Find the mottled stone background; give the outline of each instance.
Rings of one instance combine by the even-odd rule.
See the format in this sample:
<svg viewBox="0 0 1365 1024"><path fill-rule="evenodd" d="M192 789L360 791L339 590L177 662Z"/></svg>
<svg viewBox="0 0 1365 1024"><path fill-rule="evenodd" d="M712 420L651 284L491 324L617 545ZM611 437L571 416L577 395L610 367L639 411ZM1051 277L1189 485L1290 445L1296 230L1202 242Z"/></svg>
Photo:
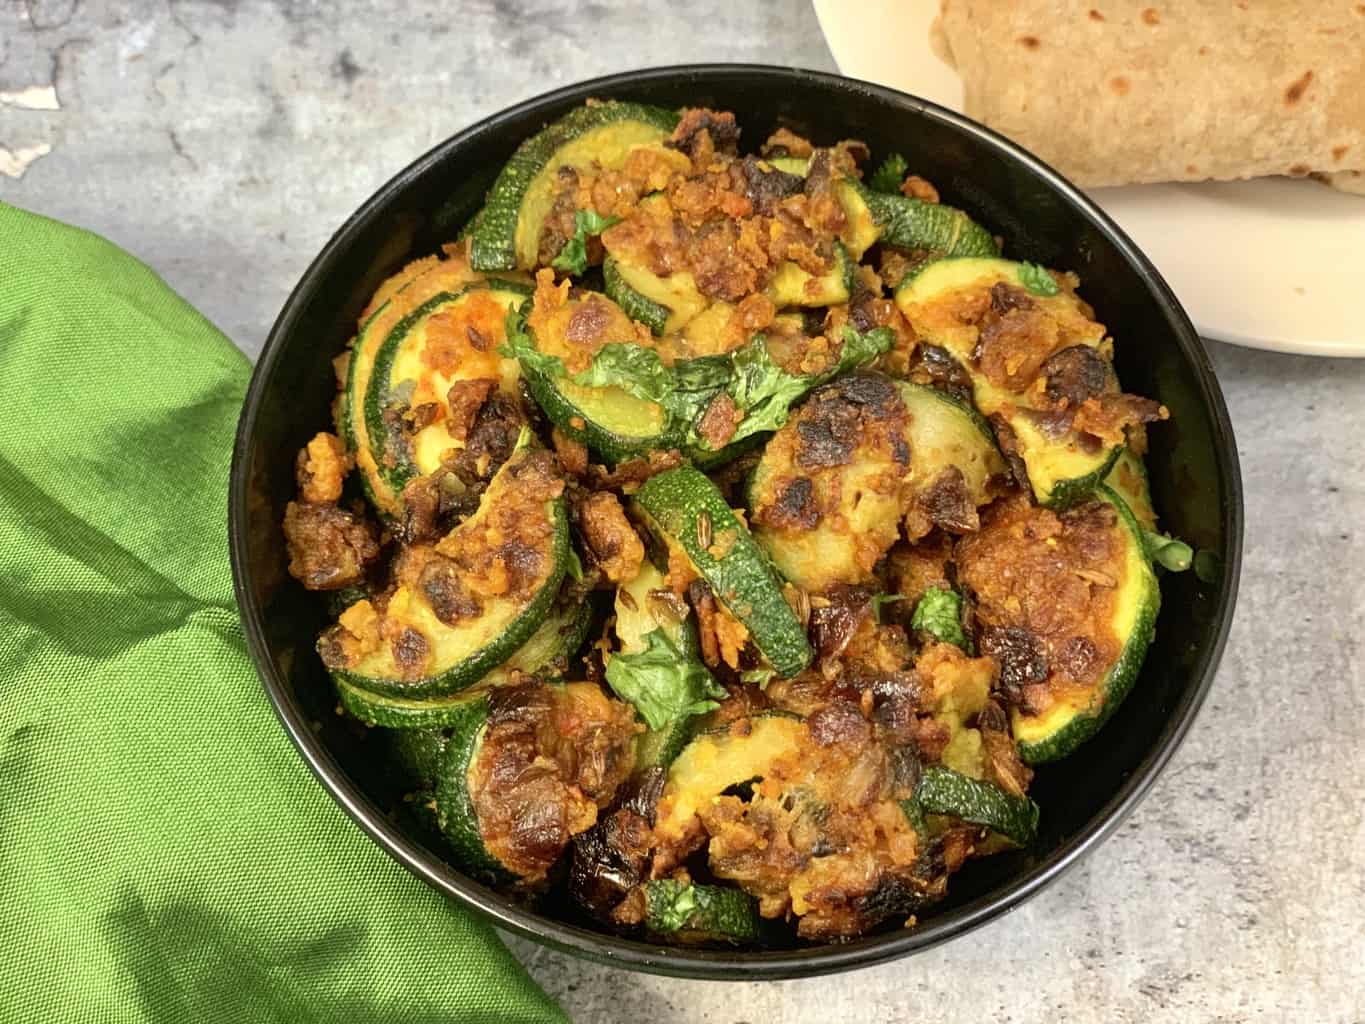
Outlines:
<svg viewBox="0 0 1365 1024"><path fill-rule="evenodd" d="M1365 444L1365 363L1288 357L1211 345L1238 432L1246 486L1247 548L1239 612L1222 670L1196 728L1164 777L1123 829L1060 883L1009 916L940 949L897 964L806 982L722 985L629 975L514 942L531 971L581 1021L715 1022L965 1020L992 1022L1087 1020L1159 1022L1271 1020L1365 1021L1365 842L1361 790L1365 772L1365 698L1360 641L1365 619ZM287 293L316 250L363 199L417 154L481 116L551 87L610 71L688 60L756 61L833 68L812 12L803 0L679 4L530 0L429 4L398 0L345 3L267 0L0 0L0 198L101 232L145 259L253 356Z"/></svg>

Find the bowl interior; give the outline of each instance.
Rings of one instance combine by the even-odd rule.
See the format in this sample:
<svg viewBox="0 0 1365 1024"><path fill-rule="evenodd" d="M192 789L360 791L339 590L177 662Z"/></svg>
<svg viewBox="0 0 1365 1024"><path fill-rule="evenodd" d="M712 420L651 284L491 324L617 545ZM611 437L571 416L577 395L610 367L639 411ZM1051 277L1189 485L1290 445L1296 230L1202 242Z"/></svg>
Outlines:
<svg viewBox="0 0 1365 1024"><path fill-rule="evenodd" d="M1240 550L1240 484L1227 415L1201 346L1163 282L1101 215L1047 168L961 118L897 93L832 76L785 69L721 66L636 72L563 90L493 117L432 151L390 182L345 225L311 267L283 310L261 357L240 426L232 486L232 543L238 595L254 656L285 724L328 789L372 836L421 877L526 935L594 957L656 971L712 977L805 975L880 960L934 944L1018 903L1116 825L1172 752L1210 681L1231 615ZM324 623L321 601L286 578L279 522L293 491L293 453L328 421L334 390L331 362L352 336L358 314L378 284L406 261L438 250L474 212L501 164L524 137L588 96L633 98L672 106L703 105L735 111L750 149L781 125L822 143L857 137L870 145L876 159L898 150L943 196L1003 237L1006 255L1079 272L1082 292L1116 339L1118 367L1126 389L1161 400L1173 418L1152 428L1148 467L1161 525L1208 553L1222 573L1166 575L1157 634L1135 691L1096 741L1065 762L1039 770L1032 794L1043 810L1039 839L1032 849L977 861L952 879L950 898L913 931L897 928L842 946L717 952L667 949L602 934L566 905L542 906L537 914L465 878L385 816L396 794L382 771L375 735L336 714L334 695L312 645Z"/></svg>

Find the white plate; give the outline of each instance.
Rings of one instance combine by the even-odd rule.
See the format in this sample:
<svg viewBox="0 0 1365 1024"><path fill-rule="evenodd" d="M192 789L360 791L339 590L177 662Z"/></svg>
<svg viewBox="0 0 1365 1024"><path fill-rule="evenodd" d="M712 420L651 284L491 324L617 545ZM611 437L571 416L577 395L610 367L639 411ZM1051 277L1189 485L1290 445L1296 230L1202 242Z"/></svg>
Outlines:
<svg viewBox="0 0 1365 1024"><path fill-rule="evenodd" d="M1292 353L1365 357L1365 197L1346 194L1309 180L1261 179L1234 183L1166 184L1090 190L1089 194L1151 258L1176 293L1202 335L1237 344ZM958 111L962 106L962 88L956 72L932 53L928 29L938 8L937 0L867 0L855 6L836 0L813 0L818 19L842 73L908 92Z"/></svg>

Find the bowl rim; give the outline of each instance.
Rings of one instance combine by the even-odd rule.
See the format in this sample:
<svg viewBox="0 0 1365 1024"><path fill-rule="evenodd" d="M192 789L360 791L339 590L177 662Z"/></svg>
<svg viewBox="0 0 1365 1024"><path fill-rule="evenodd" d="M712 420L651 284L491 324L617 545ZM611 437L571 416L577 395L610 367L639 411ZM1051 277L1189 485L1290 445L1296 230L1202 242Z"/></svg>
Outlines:
<svg viewBox="0 0 1365 1024"><path fill-rule="evenodd" d="M662 66L611 74L561 87L507 107L461 130L422 155L379 188L341 226L306 269L278 315L254 369L236 432L229 482L229 542L235 594L249 650L279 720L308 767L346 814L383 850L417 878L515 935L604 964L672 976L714 980L752 980L809 977L878 964L939 945L1014 909L1049 885L1113 833L1141 801L1184 739L1212 683L1231 627L1240 574L1244 514L1240 466L1228 412L1205 347L1166 281L1126 235L1091 199L1045 163L995 132L955 112L897 90L826 72L775 65L709 63ZM1141 277L1165 313L1211 417L1223 497L1224 565L1210 637L1192 671L1197 680L1173 707L1155 745L1085 827L1009 884L1005 892L981 897L930 918L914 929L871 936L843 944L774 951L707 950L669 947L611 935L536 914L466 876L396 828L345 772L311 728L270 655L263 613L247 584L249 443L284 339L293 329L305 300L388 199L473 139L497 132L510 120L609 90L686 77L703 84L737 75L768 77L776 84L798 80L836 89L862 91L914 115L945 123L1048 185L1106 236Z"/></svg>

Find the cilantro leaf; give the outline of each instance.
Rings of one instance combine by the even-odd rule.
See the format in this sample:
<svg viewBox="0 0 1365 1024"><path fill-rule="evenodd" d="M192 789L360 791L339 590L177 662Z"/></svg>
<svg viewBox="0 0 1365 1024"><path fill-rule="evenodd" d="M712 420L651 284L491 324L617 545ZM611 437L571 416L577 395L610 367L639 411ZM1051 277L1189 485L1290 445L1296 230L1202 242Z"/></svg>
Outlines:
<svg viewBox="0 0 1365 1024"><path fill-rule="evenodd" d="M746 414L729 443L736 442L760 432L775 431L785 424L791 406L816 383L811 376L790 374L775 363L770 354L763 335L756 335L748 344L730 356L732 375L726 389L735 405Z"/></svg>
<svg viewBox="0 0 1365 1024"><path fill-rule="evenodd" d="M552 378L565 376L566 372L563 362L559 357L542 353L535 347L527 330L523 311L513 308L508 311L505 323L506 342L498 347L499 353L505 357L517 359L522 366Z"/></svg>
<svg viewBox="0 0 1365 1024"><path fill-rule="evenodd" d="M1056 296L1059 292L1059 287L1056 281L1045 267L1034 263L1024 262L1020 264L1019 276L1021 281L1031 293L1042 296Z"/></svg>
<svg viewBox="0 0 1365 1024"><path fill-rule="evenodd" d="M901 184L905 177L908 170L908 165L904 156L899 153L890 153L867 181L869 188L877 192L886 193L898 193Z"/></svg>
<svg viewBox="0 0 1365 1024"><path fill-rule="evenodd" d="M955 591L941 588L929 588L915 607L911 622L912 628L929 634L939 641L954 644L971 653L969 645L961 624L961 598Z"/></svg>
<svg viewBox="0 0 1365 1024"><path fill-rule="evenodd" d="M650 923L653 930L663 933L675 932L683 928L698 909L694 886L671 879L661 879L651 882L646 888Z"/></svg>
<svg viewBox="0 0 1365 1024"><path fill-rule="evenodd" d="M1165 534L1145 530L1144 542L1149 555L1156 564L1169 571L1181 572L1190 568L1194 558L1193 549L1183 541Z"/></svg>
<svg viewBox="0 0 1365 1024"><path fill-rule="evenodd" d="M621 220L617 216L604 217L591 210L578 210L575 214L575 233L564 245L551 265L555 268L576 276L585 272L588 266L587 243L588 238L598 235Z"/></svg>
<svg viewBox="0 0 1365 1024"><path fill-rule="evenodd" d="M613 654L607 664L605 673L608 684L619 697L633 705L652 730L660 730L683 718L707 713L719 706L718 701L727 696L727 691L716 683L708 670L697 659L684 657L662 629L655 629L644 635L645 650Z"/></svg>
<svg viewBox="0 0 1365 1024"><path fill-rule="evenodd" d="M819 382L864 365L892 348L895 340L894 332L890 328L882 327L874 328L865 332L859 332L852 326L846 324L842 333L843 345L838 364L833 371L828 371L819 377Z"/></svg>

